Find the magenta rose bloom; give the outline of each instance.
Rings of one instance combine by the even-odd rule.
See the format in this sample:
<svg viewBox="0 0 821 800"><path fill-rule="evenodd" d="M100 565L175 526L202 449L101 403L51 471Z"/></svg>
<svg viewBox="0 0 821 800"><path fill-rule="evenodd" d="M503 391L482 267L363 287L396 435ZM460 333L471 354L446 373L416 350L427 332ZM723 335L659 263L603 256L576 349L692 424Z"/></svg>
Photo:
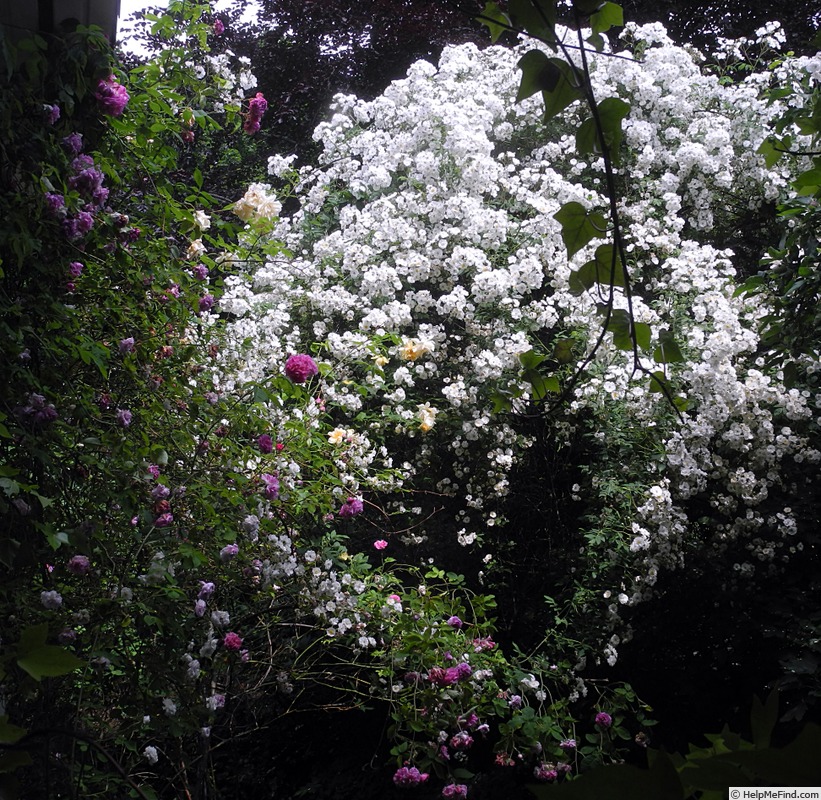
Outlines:
<svg viewBox="0 0 821 800"><path fill-rule="evenodd" d="M427 781L429 777L429 773L422 773L415 767L402 766L397 770L393 777L393 781L397 786L406 787L412 787L423 783Z"/></svg>
<svg viewBox="0 0 821 800"><path fill-rule="evenodd" d="M82 576L87 574L90 570L90 561L87 556L78 554L71 557L67 564L67 568L73 575Z"/></svg>
<svg viewBox="0 0 821 800"><path fill-rule="evenodd" d="M264 495L269 500L273 500L277 499L279 491L279 480L275 475L267 474L263 474L261 477L265 484Z"/></svg>
<svg viewBox="0 0 821 800"><path fill-rule="evenodd" d="M242 648L243 640L236 632L229 632L224 636L223 643L224 647L228 650L234 651L238 651Z"/></svg>
<svg viewBox="0 0 821 800"><path fill-rule="evenodd" d="M258 437L257 442L260 452L265 454L269 454L273 452L274 444L272 437L267 434L263 434Z"/></svg>
<svg viewBox="0 0 821 800"><path fill-rule="evenodd" d="M363 512L363 503L361 499L353 497L349 497L342 506L339 512L339 516L345 518L350 518Z"/></svg>
<svg viewBox="0 0 821 800"><path fill-rule="evenodd" d="M600 727L604 729L610 728L612 725L612 717L608 713L604 712L599 712L595 718L595 724Z"/></svg>
<svg viewBox="0 0 821 800"><path fill-rule="evenodd" d="M95 96L103 113L116 117L121 115L129 100L129 96L125 88L116 81L113 75L99 81Z"/></svg>
<svg viewBox="0 0 821 800"><path fill-rule="evenodd" d="M291 355L287 360L285 366L285 375L294 383L301 384L306 382L309 378L318 374L318 367L315 361L310 356L303 354Z"/></svg>

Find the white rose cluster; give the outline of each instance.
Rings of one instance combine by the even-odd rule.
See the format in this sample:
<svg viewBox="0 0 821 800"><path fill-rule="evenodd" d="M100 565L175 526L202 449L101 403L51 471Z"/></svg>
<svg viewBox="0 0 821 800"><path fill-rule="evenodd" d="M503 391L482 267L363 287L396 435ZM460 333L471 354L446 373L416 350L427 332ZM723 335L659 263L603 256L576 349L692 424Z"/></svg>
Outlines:
<svg viewBox="0 0 821 800"><path fill-rule="evenodd" d="M575 134L580 118L572 106L544 128L540 96L517 104L518 60L530 46L511 49L465 45L446 48L437 67L422 60L372 102L341 95L314 137L323 147L320 166L297 169L293 188L300 208L275 222L270 237L285 244L276 257L226 282L221 307L235 316L211 379L227 389L262 378L289 353L303 351L312 340L324 343L330 368L320 379L325 403L347 416L371 410L366 452L349 439L345 446L360 459L360 475L353 489L367 490L369 459L394 457L417 488L434 488L463 503L452 528L462 545L481 540L481 532L511 489L511 475L531 440L499 409L531 410L534 388L523 372L522 356L564 331L581 344L573 358L587 359L601 325L596 288L578 297L571 289L570 274L592 258L599 239L568 259L555 213L568 201L606 213L603 164L577 156ZM663 399L634 368L633 355L614 348L607 336L572 395L562 430L593 424L607 437L607 409L617 401L634 425L654 424L667 463L635 466L646 488L624 533L633 562L624 606L648 596L661 568L679 567L692 526L686 511L693 498L702 498L719 516L711 546L719 553L728 541L747 540L751 564L784 557L797 528L789 511L767 502L774 488L789 493L780 475L785 462L819 463L806 430L817 424L817 405L807 392L785 389L781 375L766 373L756 359L758 320L768 311L761 300L735 296L733 254L709 238L730 199L749 214L789 189L788 165L769 168L756 152L782 108L761 98L761 75L728 85L700 69L697 54L672 44L660 26L628 26L624 39L646 45L642 60L601 56L592 59L592 81L597 98L619 96L630 105L619 172L620 206L634 286L633 318L674 332L688 359L683 365L667 365L688 404L681 422L657 413ZM292 171L290 159L273 158L272 176ZM625 293L615 289L613 307L627 309ZM246 197L235 208L259 209L260 201ZM268 186L252 188L255 197L271 198ZM810 72L815 61L782 68ZM642 366L659 370L648 353Z"/></svg>

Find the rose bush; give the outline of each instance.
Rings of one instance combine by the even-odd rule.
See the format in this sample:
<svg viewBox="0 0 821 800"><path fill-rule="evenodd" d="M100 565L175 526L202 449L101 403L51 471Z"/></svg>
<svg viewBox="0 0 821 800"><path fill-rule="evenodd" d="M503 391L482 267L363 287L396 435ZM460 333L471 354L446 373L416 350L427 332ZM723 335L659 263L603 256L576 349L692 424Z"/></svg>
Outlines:
<svg viewBox="0 0 821 800"><path fill-rule="evenodd" d="M143 796L218 790L231 780L212 769L213 753L253 736L286 712L319 703L383 701L390 712L396 787L444 782L443 796L459 796L488 759L549 783L586 764L623 757L620 748L648 723L631 688L589 680L584 667L616 663L634 607L658 594L675 570L714 570L728 591L787 575L808 558L812 509L799 498L818 471L817 397L761 355L759 327L774 311L766 293L737 293L734 274L751 268L726 247L741 217L765 218L765 203L794 194L797 165L759 155L772 129L794 124L784 109L808 103L819 73L817 59L783 60L773 72L750 71L735 84L701 69L697 53L673 46L660 26L628 27L615 53L590 54L594 93L629 104L620 137L617 179L631 281L590 279L609 260L595 243L577 247L568 237L568 208L590 219L608 206L601 161L578 154L582 115L574 104L543 125L541 99L516 101L523 48L450 48L437 67L422 61L372 102L341 96L315 136L324 148L319 165L294 168L292 157L270 157L269 176L226 203L209 194L196 147L220 126L240 137L258 131L267 109L248 64L219 49L219 30L205 6L174 4L169 15L149 18L152 38L165 44L156 59L125 73L95 32L32 45L38 58L13 64L3 87L3 355L11 374L0 390L3 588L3 775L20 766L34 790ZM512 618L517 590L528 601L516 628L497 630L489 614ZM641 332L637 355L624 341L629 309ZM805 353L804 375L818 370L814 354ZM607 335L602 336L602 307L610 307Z"/></svg>

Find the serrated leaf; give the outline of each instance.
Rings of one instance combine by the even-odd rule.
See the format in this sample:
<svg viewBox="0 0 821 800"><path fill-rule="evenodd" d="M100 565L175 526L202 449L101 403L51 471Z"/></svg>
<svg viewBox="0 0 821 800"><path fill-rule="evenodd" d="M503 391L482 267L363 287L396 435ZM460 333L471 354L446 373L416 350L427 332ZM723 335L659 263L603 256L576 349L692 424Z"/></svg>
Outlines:
<svg viewBox="0 0 821 800"><path fill-rule="evenodd" d="M562 225L562 238L570 258L595 237L604 237L607 225L605 218L599 212L589 212L579 203L574 201L564 205L554 214L554 218Z"/></svg>
<svg viewBox="0 0 821 800"><path fill-rule="evenodd" d="M475 19L488 28L492 42L496 42L500 37L510 26L510 19L499 8L495 2L487 2L480 16Z"/></svg>
<svg viewBox="0 0 821 800"><path fill-rule="evenodd" d="M620 27L624 25L623 11L622 7L612 2L606 2L594 13L590 17L591 28L594 35L600 34L607 31L612 27Z"/></svg>

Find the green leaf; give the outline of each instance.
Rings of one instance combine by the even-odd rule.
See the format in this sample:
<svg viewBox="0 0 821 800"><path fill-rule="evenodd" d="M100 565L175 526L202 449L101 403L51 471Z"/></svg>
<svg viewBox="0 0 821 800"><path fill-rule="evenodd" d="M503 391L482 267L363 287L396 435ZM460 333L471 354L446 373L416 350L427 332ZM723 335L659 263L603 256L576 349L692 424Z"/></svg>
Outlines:
<svg viewBox="0 0 821 800"><path fill-rule="evenodd" d="M672 334L667 329L661 329L659 333L659 344L653 353L653 357L656 363L680 363L686 360Z"/></svg>
<svg viewBox="0 0 821 800"><path fill-rule="evenodd" d="M29 651L24 655L17 658L17 664L32 676L35 680L39 681L44 677L54 677L67 674L83 666L84 662L71 653L56 645L43 645Z"/></svg>
<svg viewBox="0 0 821 800"><path fill-rule="evenodd" d="M572 4L575 11L576 11L582 16L586 17L591 15L597 11L603 4L603 0L573 0Z"/></svg>
<svg viewBox="0 0 821 800"><path fill-rule="evenodd" d="M821 169L812 169L802 172L793 182L793 186L797 189L815 189L821 186Z"/></svg>
<svg viewBox="0 0 821 800"><path fill-rule="evenodd" d="M649 384L649 391L652 393L662 393L668 385L667 377L662 371L657 371L652 374Z"/></svg>
<svg viewBox="0 0 821 800"><path fill-rule="evenodd" d="M524 374L525 379L530 383L533 389L533 399L537 402L543 400L545 396L550 393L559 393L560 387L558 377L554 375L545 376L535 370L526 370Z"/></svg>
<svg viewBox="0 0 821 800"><path fill-rule="evenodd" d="M651 342L652 332L650 325L646 323L638 323L634 322L633 327L637 346L643 350L649 350Z"/></svg>
<svg viewBox="0 0 821 800"><path fill-rule="evenodd" d="M581 295L596 283L607 286L625 287L625 278L621 262L612 244L604 244L597 248L594 259L586 263L578 270L571 273L569 280L569 288L574 295Z"/></svg>
<svg viewBox="0 0 821 800"><path fill-rule="evenodd" d="M45 644L48 633L48 623L43 623L28 626L22 631L20 641L17 648L19 653L25 653L32 649L37 648Z"/></svg>
<svg viewBox="0 0 821 800"><path fill-rule="evenodd" d="M12 772L21 767L27 766L33 764L30 754L26 751L14 751L0 754L0 774L5 773ZM1 795L5 799L5 794Z"/></svg>
<svg viewBox="0 0 821 800"><path fill-rule="evenodd" d="M487 2L480 16L476 18L478 22L486 26L489 30L492 42L496 42L507 29L510 25L510 19L499 8L495 2Z"/></svg>
<svg viewBox="0 0 821 800"><path fill-rule="evenodd" d="M526 369L534 369L545 360L546 356L538 354L533 350L529 350L529 351L519 354L519 359L522 365Z"/></svg>
<svg viewBox="0 0 821 800"><path fill-rule="evenodd" d="M595 13L591 14L590 20L592 31L594 35L600 34L607 31L612 27L620 27L624 25L623 11L620 5L610 2L605 2Z"/></svg>
<svg viewBox="0 0 821 800"><path fill-rule="evenodd" d="M563 339L555 343L553 354L553 358L560 363L565 364L573 361L573 351L574 347L572 341L568 339Z"/></svg>
<svg viewBox="0 0 821 800"><path fill-rule="evenodd" d="M630 105L621 99L613 97L601 101L597 106L597 113L605 146L613 162L617 164L622 138L622 121L629 113L631 109ZM595 118L591 117L584 121L577 131L576 137L577 149L581 154L591 153L602 156L601 140L598 134Z"/></svg>
<svg viewBox="0 0 821 800"><path fill-rule="evenodd" d="M63 545L66 545L70 543L70 538L68 533L63 531L55 532L47 531L46 536L47 540L52 549L56 551Z"/></svg>
<svg viewBox="0 0 821 800"><path fill-rule="evenodd" d="M562 225L562 238L570 258L594 238L604 236L606 231L607 223L603 215L597 212L589 212L579 203L574 201L566 204L560 208L553 217Z"/></svg>
<svg viewBox="0 0 821 800"><path fill-rule="evenodd" d="M594 769L562 784L550 785L529 785L528 789L538 798L564 800L636 800L636 798L651 798L655 800L682 800L684 791L675 768L667 753L659 752L654 759L650 769L646 770L629 765L610 765Z"/></svg>
<svg viewBox="0 0 821 800"><path fill-rule="evenodd" d="M9 722L8 714L0 716L0 744L10 745L14 744L18 741L27 733L27 729L15 725Z"/></svg>
<svg viewBox="0 0 821 800"><path fill-rule="evenodd" d="M580 269L571 272L569 279L569 289L573 295L578 296L583 294L595 285L598 281L598 274L597 265L595 260L587 261Z"/></svg>
<svg viewBox="0 0 821 800"><path fill-rule="evenodd" d="M550 45L556 38L555 30L556 16L556 0L511 0L508 4L508 10L513 26Z"/></svg>
<svg viewBox="0 0 821 800"><path fill-rule="evenodd" d="M778 718L778 690L772 690L763 704L758 697L754 695L751 713L751 727L754 745L759 748L765 748L770 745L771 735Z"/></svg>
<svg viewBox="0 0 821 800"><path fill-rule="evenodd" d="M608 322L607 330L613 333L613 341L615 346L621 350L628 351L633 349L633 343L630 334L631 324L631 320L627 311L623 309L614 309Z"/></svg>
<svg viewBox="0 0 821 800"><path fill-rule="evenodd" d="M783 154L776 146L778 143L774 136L770 136L764 140L757 150L757 153L763 156L767 167L771 168L779 161Z"/></svg>
<svg viewBox="0 0 821 800"><path fill-rule="evenodd" d="M548 121L576 101L584 97L582 89L584 82L583 74L574 66L558 58L554 58L550 61L559 69L560 78L554 87L543 91L543 98L545 106L544 121Z"/></svg>
<svg viewBox="0 0 821 800"><path fill-rule="evenodd" d="M522 72L521 81L515 102L520 102L538 92L551 91L556 87L561 78L560 68L554 63L555 59L549 58L543 51L534 49L524 54L516 65Z"/></svg>

